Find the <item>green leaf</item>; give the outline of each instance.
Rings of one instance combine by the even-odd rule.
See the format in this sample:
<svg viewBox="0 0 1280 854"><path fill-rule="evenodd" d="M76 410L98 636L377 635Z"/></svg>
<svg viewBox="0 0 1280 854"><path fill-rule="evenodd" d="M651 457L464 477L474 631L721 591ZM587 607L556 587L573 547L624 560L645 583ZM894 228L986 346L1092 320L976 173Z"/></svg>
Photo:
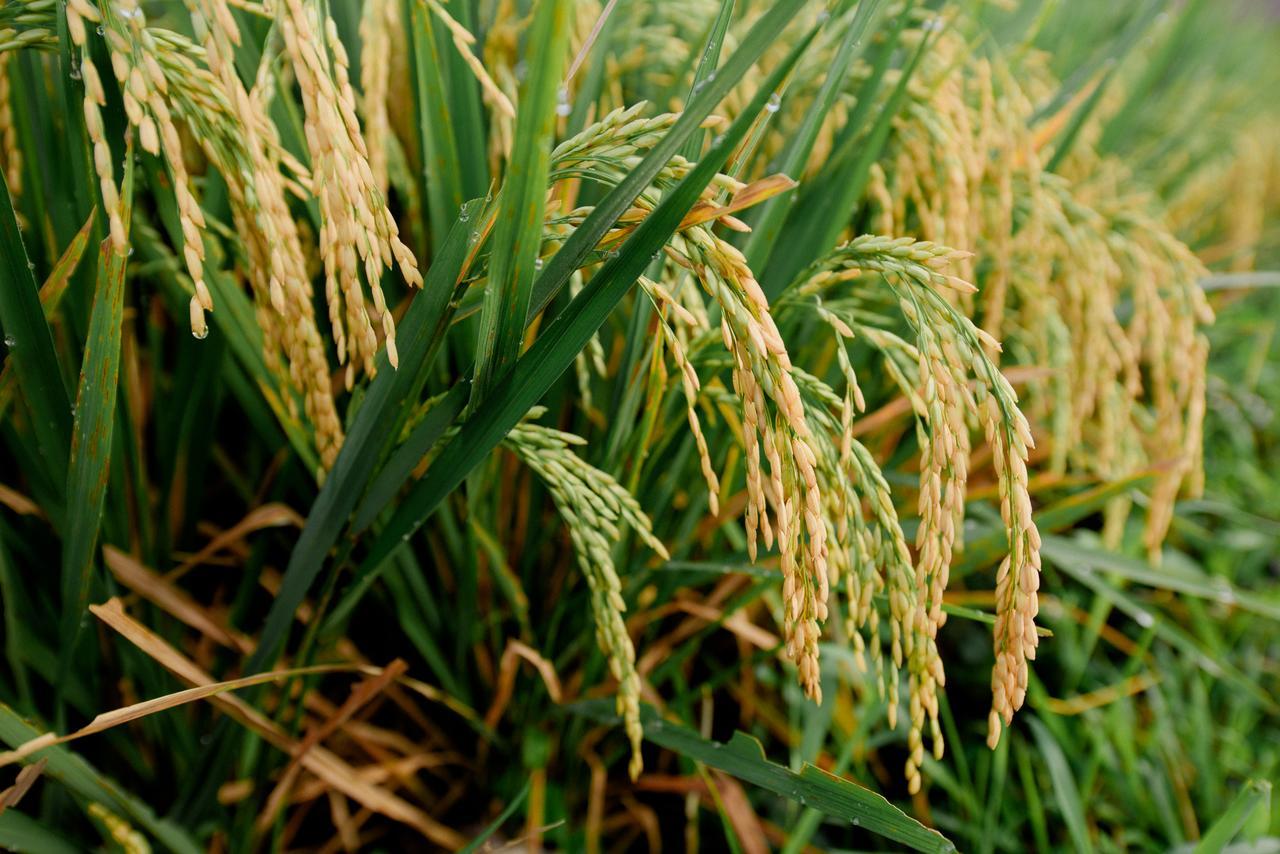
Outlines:
<svg viewBox="0 0 1280 854"><path fill-rule="evenodd" d="M80 756L64 746L58 745L40 751L27 758L32 762L42 758L48 761L42 776L61 782L85 805L99 803L143 830L173 852L196 854L203 849L182 829L167 820L158 818L149 806L100 773ZM41 735L44 730L37 730L28 724L7 705L0 704L0 740L15 748Z"/></svg>
<svg viewBox="0 0 1280 854"><path fill-rule="evenodd" d="M458 853L461 854L472 854L499 830L504 823L516 812L526 799L530 788L530 784L527 780L517 794L508 804L500 815Z"/></svg>
<svg viewBox="0 0 1280 854"><path fill-rule="evenodd" d="M1054 794L1075 850L1086 854L1094 850L1089 835L1079 790L1064 752L1047 727L1035 717L1028 715L1025 720L1032 731L1042 759L1049 773L1053 786Z"/></svg>
<svg viewBox="0 0 1280 854"><path fill-rule="evenodd" d="M0 325L4 333L4 343L32 417L32 429L47 473L57 481L66 470L71 438L70 400L61 376L52 335L40 303L38 288L18 224L6 180L0 175L0 287Z"/></svg>
<svg viewBox="0 0 1280 854"><path fill-rule="evenodd" d="M40 303L46 322L51 322L65 294L72 275L77 267L87 245L96 215L96 209L67 247L40 289L39 294ZM0 418L2 418L10 405L17 387L16 378L10 362L7 358L0 373Z"/></svg>
<svg viewBox="0 0 1280 854"><path fill-rule="evenodd" d="M1249 780L1225 811L1205 833L1194 849L1195 854L1208 854L1223 851L1253 817L1259 814L1264 817L1260 823L1264 828L1269 822L1272 784L1265 780Z"/></svg>
<svg viewBox="0 0 1280 854"><path fill-rule="evenodd" d="M358 534L366 529L381 510L392 502L400 488L409 480L413 471L462 411L467 399L468 383L464 381L456 384L441 398L434 403L404 441L395 451L370 485L350 527L353 534Z"/></svg>
<svg viewBox="0 0 1280 854"><path fill-rule="evenodd" d="M1235 606L1272 620L1280 621L1280 605L1248 592L1240 590L1223 578L1206 575L1195 565L1186 561L1170 562L1157 569L1143 561L1082 541L1053 536L1043 536L1041 553L1058 564L1069 563L1088 566L1145 586L1172 591Z"/></svg>
<svg viewBox="0 0 1280 854"><path fill-rule="evenodd" d="M535 284L530 310L530 319L545 308L598 244L600 240L645 189L718 104L779 35L803 5L803 0L779 0L759 19L716 75L708 80L701 91L693 96L675 123L639 164L603 199L549 260Z"/></svg>
<svg viewBox="0 0 1280 854"><path fill-rule="evenodd" d="M887 68L892 49L909 15L904 11L898 15L897 23L870 79L865 83L857 105L841 135L845 147L810 185L815 188L799 200L776 242L787 249L784 253L773 253L760 276L760 285L771 302L793 282L798 273L835 246L858 205L870 173L870 168L880 155L892 129L892 123L907 96L909 83L917 67L932 43L932 34L926 34L899 75L899 79L865 138L856 134L871 108L871 97Z"/></svg>
<svg viewBox="0 0 1280 854"><path fill-rule="evenodd" d="M307 517L307 523L290 556L280 588L271 606L257 647L245 669L250 674L273 664L295 613L323 565L387 449L392 444L420 396L447 325L454 292L468 262L470 225L464 221L455 223L424 280L422 293L416 296L398 329L400 367L391 369L385 351L378 355L378 374L370 384L333 467ZM476 206L470 202L464 211Z"/></svg>
<svg viewBox="0 0 1280 854"><path fill-rule="evenodd" d="M73 844L57 833L38 821L10 807L0 814L0 848L22 854L77 854L83 850Z"/></svg>
<svg viewBox="0 0 1280 854"><path fill-rule="evenodd" d="M514 139L506 175L498 200L498 218L491 247L477 353L473 405L488 395L495 381L520 355L543 230L551 150L557 118L557 95L563 74L570 22L570 4L564 0L541 0L528 37L526 64L532 69L520 88Z"/></svg>
<svg viewBox="0 0 1280 854"><path fill-rule="evenodd" d="M1112 499L1139 488L1153 476L1151 472L1140 472L1117 480L1108 482L1067 497L1035 512L1035 521L1041 534L1067 529L1080 520L1098 512ZM970 539L952 570L953 577L961 577L998 562L1008 552L1008 538L1003 526L995 526L988 532Z"/></svg>
<svg viewBox="0 0 1280 854"><path fill-rule="evenodd" d="M821 812L832 819L842 820L920 851L933 852L955 851L955 845L940 834L907 815L882 796L855 782L834 776L808 763L798 772L768 761L759 740L737 731L727 744L705 739L686 727L663 719L648 704L641 704L641 716L645 738L651 742ZM613 700L581 701L568 707L576 713L600 721L614 721Z"/></svg>
<svg viewBox="0 0 1280 854"><path fill-rule="evenodd" d="M861 0L830 67L826 71L823 83L797 131L787 139L776 170L797 180L810 156L823 123L841 91L847 72L854 59L862 54L864 38L872 19L878 15L883 0ZM752 232L743 251L749 266L761 270L797 197L794 188L761 204L753 223Z"/></svg>
<svg viewBox="0 0 1280 854"><path fill-rule="evenodd" d="M1226 661L1204 651L1194 637L1179 627L1164 619L1156 612L1119 590L1090 565L1071 560L1061 562L1053 561L1053 565L1115 604L1117 608L1142 626L1150 629L1159 638L1186 655L1210 676L1227 680L1269 709L1275 710L1277 705L1274 699L1256 682Z"/></svg>
<svg viewBox="0 0 1280 854"><path fill-rule="evenodd" d="M1134 17L1116 42L1114 49L1105 60L1106 70L1094 89L1074 113L1045 168L1049 172L1054 172L1069 153L1075 141L1088 119L1102 99L1125 56L1138 44L1141 37L1166 7L1163 2L1148 2Z"/></svg>
<svg viewBox="0 0 1280 854"><path fill-rule="evenodd" d="M794 65L815 34L810 31L771 74L742 113L701 161L636 229L617 256L607 261L566 309L551 322L522 358L497 382L491 395L480 404L395 512L362 565L362 574L379 565L399 543L405 541L505 436L569 366L673 232L746 133L769 96Z"/></svg>
<svg viewBox="0 0 1280 854"><path fill-rule="evenodd" d="M440 52L440 41L436 38L432 13L422 0L406 0L408 35L421 153L419 191L426 203L433 228L429 232L438 234L455 215L463 201L461 182L463 173L442 72L446 63ZM472 156L484 156L482 152L472 152Z"/></svg>
<svg viewBox="0 0 1280 854"><path fill-rule="evenodd" d="M127 256L116 251L110 239L101 244L90 324L80 374L65 491L67 502L62 557L62 611L58 684L60 695L69 673L81 627L81 619L87 609L93 561L110 474L112 443L121 356L121 336ZM123 220L128 228L133 181L132 157L126 159L125 177L121 193Z"/></svg>
<svg viewBox="0 0 1280 854"><path fill-rule="evenodd" d="M696 68L691 89L691 97L697 94L715 74L720 57L723 44L735 6L735 0L721 0L720 10L712 24L705 46ZM685 142L681 153L689 162L697 161L703 146L703 134L694 134Z"/></svg>

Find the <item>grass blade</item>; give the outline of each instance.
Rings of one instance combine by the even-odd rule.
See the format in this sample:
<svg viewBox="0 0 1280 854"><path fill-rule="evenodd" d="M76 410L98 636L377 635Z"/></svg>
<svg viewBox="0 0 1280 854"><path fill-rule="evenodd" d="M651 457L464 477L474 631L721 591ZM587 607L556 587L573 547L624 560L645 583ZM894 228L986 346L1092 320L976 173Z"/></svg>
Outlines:
<svg viewBox="0 0 1280 854"><path fill-rule="evenodd" d="M636 199L724 97L778 36L803 5L802 0L779 0L759 19L730 58L691 100L672 127L637 166L604 198L550 259L535 284L529 319L544 309L594 249L600 240Z"/></svg>
<svg viewBox="0 0 1280 854"><path fill-rule="evenodd" d="M9 809L0 814L0 846L9 851L33 854L78 854L82 849L72 844L49 828L32 818L14 809Z"/></svg>
<svg viewBox="0 0 1280 854"><path fill-rule="evenodd" d="M169 821L158 818L147 804L101 774L80 756L64 746L55 746L39 751L31 760L46 759L45 777L59 781L85 803L98 803L140 827L170 850L182 854L196 854L203 849L183 830ZM12 748L27 742L41 734L6 705L0 703L0 740Z"/></svg>
<svg viewBox="0 0 1280 854"><path fill-rule="evenodd" d="M713 23L693 78L691 97L701 90L715 73L720 57L724 39L731 21L735 5L735 0L722 0L720 9ZM703 147L703 134L693 134L685 143L681 153L691 162L697 160Z"/></svg>
<svg viewBox="0 0 1280 854"><path fill-rule="evenodd" d="M388 443L394 440L425 384L432 356L437 351L448 321L448 305L468 260L470 227L467 222L456 222L425 278L422 293L415 298L399 327L400 369L391 369L384 351L379 356L379 372L369 386L342 449L307 517L308 521L291 554L280 589L267 616L257 649L246 666L248 674L272 665L297 607L301 604L364 491Z"/></svg>
<svg viewBox="0 0 1280 854"><path fill-rule="evenodd" d="M530 784L527 780L515 797L511 799L500 815L478 835L461 850L458 854L470 854L478 849L501 828L504 823L516 812L526 799L530 788Z"/></svg>
<svg viewBox="0 0 1280 854"><path fill-rule="evenodd" d="M96 214L96 209L67 247L55 265L39 292L40 304L47 322L51 322L54 317L87 245ZM12 401L17 388L17 382L10 362L6 360L0 374L0 417L3 417Z"/></svg>
<svg viewBox="0 0 1280 854"><path fill-rule="evenodd" d="M777 171L799 180L801 171L811 154L822 125L840 93L846 74L854 59L862 53L862 42L871 22L879 13L883 0L861 0L837 53L818 93L797 132L789 138L786 147L777 162ZM796 198L796 190L790 190L762 204L754 222L752 232L743 251L752 269L761 269L774 245Z"/></svg>
<svg viewBox="0 0 1280 854"><path fill-rule="evenodd" d="M57 481L66 470L71 438L70 401L60 373L52 335L40 304L39 291L18 224L6 181L0 175L0 273L4 276L0 289L0 325L3 329L5 346L33 420L33 433L47 472Z"/></svg>
<svg viewBox="0 0 1280 854"><path fill-rule="evenodd" d="M1195 854L1206 854L1223 851L1255 815L1270 816L1270 810L1272 783L1265 780L1249 780L1223 814L1206 832L1194 849Z"/></svg>
<svg viewBox="0 0 1280 854"><path fill-rule="evenodd" d="M498 378L520 354L542 235L550 158L557 114L556 99L564 68L570 22L570 4L562 0L541 0L530 32L528 53L538 52L538 58L521 88L513 145L505 179L498 199L499 215L493 238L480 329L472 405L484 399Z"/></svg>
<svg viewBox="0 0 1280 854"><path fill-rule="evenodd" d="M1156 569L1143 561L1077 540L1073 540L1047 534L1043 539L1042 553L1055 562L1089 566L1132 582L1158 589L1168 590L1216 602L1228 603L1271 620L1280 621L1280 605L1238 589L1223 578L1207 576L1196 567L1181 562Z"/></svg>
<svg viewBox="0 0 1280 854"><path fill-rule="evenodd" d="M1108 482L1067 497L1037 511L1034 515L1038 529L1043 533L1067 529L1077 522L1100 511L1111 499L1125 494L1146 484L1154 475L1150 472L1140 472L1124 478ZM957 578L994 564L1008 552L1008 536L1002 528L971 538L952 571Z"/></svg>
<svg viewBox="0 0 1280 854"><path fill-rule="evenodd" d="M116 252L110 241L101 243L92 310L77 393L74 424L66 482L67 504L62 559L62 622L60 634L61 651L57 683L61 692L69 674L90 592L90 575L101 523L111 464L112 442L121 357L121 341L127 256ZM121 201L123 222L129 223L133 177L132 158L127 158Z"/></svg>
<svg viewBox="0 0 1280 854"><path fill-rule="evenodd" d="M796 772L768 760L758 740L737 731L728 743L720 743L703 738L688 728L660 718L649 705L642 705L642 718L646 740L815 809L832 818L844 820L919 851L934 852L954 851L956 846L939 833L926 827L894 806L882 796L854 782L837 777L810 765ZM571 710L590 718L607 721L612 718L611 700L592 700L573 704Z"/></svg>
<svg viewBox="0 0 1280 854"><path fill-rule="evenodd" d="M760 278L760 285L771 302L788 287L803 268L836 245L842 231L846 228L866 185L872 164L878 159L892 129L892 122L907 97L908 85L921 60L932 43L931 37L924 37L902 71L898 81L865 139L855 148L851 145L855 140L846 135L849 146L813 185L816 189L796 206L794 214L782 229L777 243L788 248L785 253L772 255ZM849 118L850 127L855 131L865 113L861 109ZM890 46L886 45L882 62L887 62ZM904 12L900 17L899 28L907 16ZM881 65L876 72L883 74L885 65ZM895 42L899 30L894 31Z"/></svg>
<svg viewBox="0 0 1280 854"><path fill-rule="evenodd" d="M1075 851L1085 854L1094 850L1088 832L1079 790L1067 759L1053 735L1043 723L1036 718L1028 716L1027 721L1032 731L1042 759L1048 770L1056 799Z"/></svg>
<svg viewBox="0 0 1280 854"><path fill-rule="evenodd" d="M402 444L396 450L370 485L355 515L351 528L353 533L359 534L370 525L377 513L390 504L398 491L411 476L413 471L465 407L468 384L461 381L434 404Z"/></svg>
<svg viewBox="0 0 1280 854"><path fill-rule="evenodd" d="M439 223L439 229L430 229L436 234L456 214L464 199L461 186L462 170L447 99L445 82L442 73L445 61L440 52L440 40L436 37L432 12L422 0L405 0L411 67L413 78L421 153L419 191L426 203L431 223Z"/></svg>

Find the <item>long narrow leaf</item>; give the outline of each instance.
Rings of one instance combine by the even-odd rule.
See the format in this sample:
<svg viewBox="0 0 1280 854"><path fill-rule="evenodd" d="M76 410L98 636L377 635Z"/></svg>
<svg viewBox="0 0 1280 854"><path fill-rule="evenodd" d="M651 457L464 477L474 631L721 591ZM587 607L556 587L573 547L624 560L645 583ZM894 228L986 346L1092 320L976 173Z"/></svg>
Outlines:
<svg viewBox="0 0 1280 854"><path fill-rule="evenodd" d="M821 812L831 818L845 821L919 851L934 852L954 851L956 846L939 833L926 827L897 808L882 796L856 783L837 777L808 764L799 773L767 760L759 741L738 731L728 743L720 743L703 738L687 728L661 718L647 705L643 705L641 715L646 739L688 758L705 764ZM596 720L613 719L610 701L593 700L574 704L573 711Z"/></svg>
<svg viewBox="0 0 1280 854"><path fill-rule="evenodd" d="M36 442L48 473L55 478L61 477L66 468L70 445L71 429L70 401L59 371L52 335L40 304L38 286L26 250L4 176L0 174L0 276L0 325L4 332L4 343L32 417Z"/></svg>
<svg viewBox="0 0 1280 854"><path fill-rule="evenodd" d="M92 311L78 387L66 487L67 504L62 559L62 613L58 677L56 681L62 697L88 603L93 557L99 534L111 465L112 442L121 357L121 342L127 255L116 251L110 240L101 243ZM123 222L129 224L134 169L128 157L121 197Z"/></svg>
<svg viewBox="0 0 1280 854"><path fill-rule="evenodd" d="M456 221L423 282L423 292L417 296L399 327L400 365L398 370L389 366L385 352L379 355L379 372L367 391L339 455L309 513L307 523L292 553L279 591L268 614L257 648L245 669L250 673L271 666L297 609L302 602L365 489L387 444L398 435L399 428L424 386L430 366L429 355L436 352L447 321L447 308L468 258L470 223Z"/></svg>
<svg viewBox="0 0 1280 854"><path fill-rule="evenodd" d="M40 289L39 294L40 304L47 322L51 322L66 292L72 276L88 244L96 214L95 210L66 248ZM0 374L0 418L2 418L12 402L17 386L16 378L10 362L6 359Z"/></svg>
<svg viewBox="0 0 1280 854"><path fill-rule="evenodd" d="M820 89L796 133L787 140L786 146L777 163L778 171L797 180L812 152L822 125L841 91L847 72L855 58L862 54L864 38L871 22L880 11L882 0L861 0ZM796 190L792 189L761 204L744 252L751 269L761 269L776 241L783 224L796 198Z"/></svg>
<svg viewBox="0 0 1280 854"><path fill-rule="evenodd" d="M195 854L203 849L184 830L167 820L157 818L149 806L100 773L81 757L64 746L54 746L38 752L34 758L47 760L44 776L61 782L86 805L94 803L102 804L113 812L140 827L171 851ZM27 742L41 734L6 705L0 704L0 740L12 748Z"/></svg>
<svg viewBox="0 0 1280 854"><path fill-rule="evenodd" d="M487 284L481 320L473 396L474 403L484 399L495 381L520 354L542 233L551 152L557 110L556 99L564 68L570 22L570 4L564 0L541 0L529 36L528 54L538 57L520 90L515 135L507 172L499 197L499 217L492 241Z"/></svg>
<svg viewBox="0 0 1280 854"><path fill-rule="evenodd" d="M672 127L620 184L602 200L549 261L535 284L530 310L530 318L544 309L595 248L601 239L701 124L715 107L779 35L804 4L802 0L780 0L762 15L727 61L691 100Z"/></svg>

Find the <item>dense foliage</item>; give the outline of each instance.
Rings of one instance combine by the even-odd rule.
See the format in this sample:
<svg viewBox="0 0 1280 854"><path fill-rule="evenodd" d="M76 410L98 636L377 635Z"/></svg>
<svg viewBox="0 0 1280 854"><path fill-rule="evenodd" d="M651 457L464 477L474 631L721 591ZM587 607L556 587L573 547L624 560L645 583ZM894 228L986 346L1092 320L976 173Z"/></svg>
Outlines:
<svg viewBox="0 0 1280 854"><path fill-rule="evenodd" d="M0 324L6 348L0 395L1 764L17 781L0 799L0 844L15 850L393 850L511 844L577 850L641 848L1011 850L1220 850L1238 838L1280 851L1269 791L1280 764L1280 487L1275 474L1280 170L1280 24L1248 2L531 0L0 0Z"/></svg>

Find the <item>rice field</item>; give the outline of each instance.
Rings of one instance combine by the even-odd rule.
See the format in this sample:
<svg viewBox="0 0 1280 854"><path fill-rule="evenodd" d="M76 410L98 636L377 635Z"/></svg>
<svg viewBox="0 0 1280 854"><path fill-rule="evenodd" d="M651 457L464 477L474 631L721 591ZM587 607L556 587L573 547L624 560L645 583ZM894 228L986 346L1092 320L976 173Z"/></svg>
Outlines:
<svg viewBox="0 0 1280 854"><path fill-rule="evenodd" d="M1280 772L1280 10L1257 0L188 0L0 0L0 608L0 848L22 852L271 851L1280 851L1271 787Z"/></svg>

